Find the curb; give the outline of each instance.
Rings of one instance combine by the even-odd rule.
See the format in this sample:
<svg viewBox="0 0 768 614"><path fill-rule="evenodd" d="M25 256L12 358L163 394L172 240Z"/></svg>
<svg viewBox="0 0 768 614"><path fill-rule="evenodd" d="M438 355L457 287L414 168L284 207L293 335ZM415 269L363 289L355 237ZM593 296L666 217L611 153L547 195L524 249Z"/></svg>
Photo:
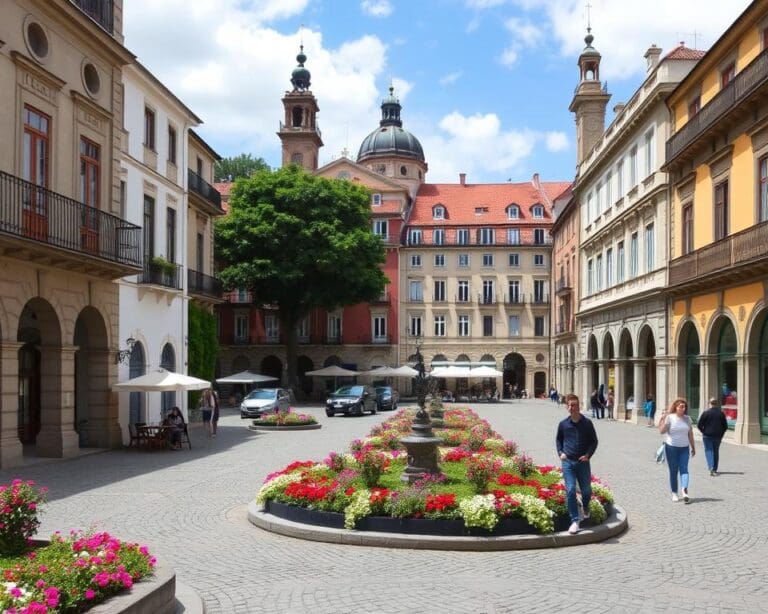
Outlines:
<svg viewBox="0 0 768 614"><path fill-rule="evenodd" d="M319 424L295 425L276 426L264 425L256 425L252 424L248 426L248 429L254 431L267 431L272 432L313 430L319 429L323 426Z"/></svg>
<svg viewBox="0 0 768 614"><path fill-rule="evenodd" d="M173 614L178 610L175 595L177 586L175 572L170 568L157 563L153 576L137 583L128 591L109 598L108 600L88 610L92 614L144 614L148 612L155 614Z"/></svg>
<svg viewBox="0 0 768 614"><path fill-rule="evenodd" d="M411 535L393 533L353 531L308 525L285 520L265 512L252 500L248 505L248 518L251 523L262 529L285 536L314 541L347 545L394 548L469 551L487 551L520 550L564 547L601 542L621 534L629 527L626 511L614 504L612 512L603 524L585 529L574 535L563 532L546 535L514 535L487 537L467 537Z"/></svg>
<svg viewBox="0 0 768 614"><path fill-rule="evenodd" d="M177 580L176 585L176 614L206 614L206 609L203 600L197 592L188 585Z"/></svg>

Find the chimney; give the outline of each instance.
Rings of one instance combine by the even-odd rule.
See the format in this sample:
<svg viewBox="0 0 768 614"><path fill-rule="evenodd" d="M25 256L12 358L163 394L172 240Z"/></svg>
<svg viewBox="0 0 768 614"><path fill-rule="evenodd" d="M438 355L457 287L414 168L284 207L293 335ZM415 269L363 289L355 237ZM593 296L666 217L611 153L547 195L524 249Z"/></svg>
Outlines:
<svg viewBox="0 0 768 614"><path fill-rule="evenodd" d="M532 178L532 183L536 189L540 189L540 182L539 173L534 173L533 177Z"/></svg>
<svg viewBox="0 0 768 614"><path fill-rule="evenodd" d="M653 44L652 44L645 53L644 57L647 61L647 72L651 72L658 64L662 49Z"/></svg>
<svg viewBox="0 0 768 614"><path fill-rule="evenodd" d="M614 114L618 116L624 109L626 105L625 103L617 103L613 108L613 110Z"/></svg>
<svg viewBox="0 0 768 614"><path fill-rule="evenodd" d="M466 173L460 173L459 176L460 185L465 185L466 183Z"/></svg>

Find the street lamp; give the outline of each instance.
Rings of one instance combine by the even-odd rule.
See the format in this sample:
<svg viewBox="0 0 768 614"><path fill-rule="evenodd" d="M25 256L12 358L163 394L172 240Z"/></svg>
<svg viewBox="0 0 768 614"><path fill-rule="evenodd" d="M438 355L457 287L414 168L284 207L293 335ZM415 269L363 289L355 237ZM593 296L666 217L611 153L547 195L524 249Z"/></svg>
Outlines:
<svg viewBox="0 0 768 614"><path fill-rule="evenodd" d="M423 356L420 351L422 342L422 335L413 335L416 347L416 362L415 367L417 374L414 378L414 386L419 407L412 423L412 430L410 434L400 440L407 450L407 466L402 475L402 480L412 483L430 474L439 474L437 445L442 441L433 434L431 420L425 407L426 397L431 379L426 373Z"/></svg>

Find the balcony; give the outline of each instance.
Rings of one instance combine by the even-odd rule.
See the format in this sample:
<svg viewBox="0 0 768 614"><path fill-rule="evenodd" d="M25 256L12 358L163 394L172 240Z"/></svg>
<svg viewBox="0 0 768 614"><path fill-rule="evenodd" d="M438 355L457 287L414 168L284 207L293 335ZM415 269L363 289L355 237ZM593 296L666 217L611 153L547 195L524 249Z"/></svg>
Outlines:
<svg viewBox="0 0 768 614"><path fill-rule="evenodd" d="M221 202L221 195L217 190L191 169L188 169L188 187L191 192L201 197L208 205L214 209L213 214L220 215L224 213Z"/></svg>
<svg viewBox="0 0 768 614"><path fill-rule="evenodd" d="M513 293L505 295L505 304L510 305L522 305L524 301L523 300L523 295L519 293Z"/></svg>
<svg viewBox="0 0 768 614"><path fill-rule="evenodd" d="M753 279L759 274L768 272L768 253L765 248L768 243L768 222L763 222L671 261L669 267L669 285L670 293L675 294L713 288L746 279Z"/></svg>
<svg viewBox="0 0 768 614"><path fill-rule="evenodd" d="M480 306L492 306L497 304L497 297L493 294L485 294L481 293L477 295L477 301Z"/></svg>
<svg viewBox="0 0 768 614"><path fill-rule="evenodd" d="M560 335L561 334L574 333L574 320L572 317L564 320L559 321L556 326L556 334Z"/></svg>
<svg viewBox="0 0 768 614"><path fill-rule="evenodd" d="M280 132L303 132L316 133L318 137L322 138L321 130L317 124L313 127L297 126L291 126L287 125L280 121L279 126Z"/></svg>
<svg viewBox="0 0 768 614"><path fill-rule="evenodd" d="M323 343L327 345L342 345L342 339L341 335L326 335L323 339Z"/></svg>
<svg viewBox="0 0 768 614"><path fill-rule="evenodd" d="M768 83L768 50L767 48L734 77L732 81L699 110L689 121L666 142L666 161L662 170L666 170L668 166L685 152L689 152L692 146L711 131L724 129L723 121L730 116L735 116L739 110L746 111L746 101L761 95L760 88Z"/></svg>
<svg viewBox="0 0 768 614"><path fill-rule="evenodd" d="M234 290L227 292L223 293L222 297L224 301L233 304L253 304L253 293L248 291Z"/></svg>
<svg viewBox="0 0 768 614"><path fill-rule="evenodd" d="M535 306L541 305L542 306L546 306L550 304L550 299L549 294L539 294L535 293L529 297L531 304Z"/></svg>
<svg viewBox="0 0 768 614"><path fill-rule="evenodd" d="M392 344L392 335L381 335L365 334L363 335L359 335L351 340L350 342L356 344L387 345Z"/></svg>
<svg viewBox="0 0 768 614"><path fill-rule="evenodd" d="M114 29L114 23L113 0L71 0L74 5L78 7L81 11L87 15L103 29L111 35Z"/></svg>
<svg viewBox="0 0 768 614"><path fill-rule="evenodd" d="M568 296L572 291L572 288L570 279L565 278L561 278L557 280L556 289L556 293L558 297Z"/></svg>
<svg viewBox="0 0 768 614"><path fill-rule="evenodd" d="M369 301L369 305L389 305L391 302L390 296L388 292L384 292L384 293L375 299Z"/></svg>
<svg viewBox="0 0 768 614"><path fill-rule="evenodd" d="M218 279L188 268L188 294L194 295L210 299L214 299L217 302L223 298L222 282Z"/></svg>
<svg viewBox="0 0 768 614"><path fill-rule="evenodd" d="M421 304L424 303L424 299L423 295L419 296L412 295L408 295L407 302L412 303L417 303Z"/></svg>
<svg viewBox="0 0 768 614"><path fill-rule="evenodd" d="M0 171L0 234L6 244L11 243L13 248L5 250L15 256L30 262L37 262L79 271L109 279L114 279L137 272L142 268L141 241L141 228L118 217Z"/></svg>
<svg viewBox="0 0 768 614"><path fill-rule="evenodd" d="M475 239L467 240L459 240L455 238L451 239L447 238L439 243L429 243L425 242L424 238L415 239L412 237L407 237L404 245L412 247L438 248L449 247L468 247L472 246L476 247L493 248L503 248L508 246L529 247L539 247L550 246L552 243L552 237L545 237L544 242L537 242L533 240L528 240L524 241L518 240L510 240L505 236L502 241L496 242L479 241Z"/></svg>
<svg viewBox="0 0 768 614"><path fill-rule="evenodd" d="M174 265L173 272L155 266L150 263L145 263L142 272L138 275L137 284L157 286L173 290L181 290L181 277L180 273L181 269L181 265Z"/></svg>

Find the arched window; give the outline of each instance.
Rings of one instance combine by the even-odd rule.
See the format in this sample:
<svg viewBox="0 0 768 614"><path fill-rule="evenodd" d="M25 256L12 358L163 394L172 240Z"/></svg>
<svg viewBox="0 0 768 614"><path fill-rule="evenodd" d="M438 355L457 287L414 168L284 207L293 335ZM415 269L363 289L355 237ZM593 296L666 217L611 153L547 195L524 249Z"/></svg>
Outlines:
<svg viewBox="0 0 768 614"><path fill-rule="evenodd" d="M160 367L171 372L175 371L175 353L171 344L166 343L163 348L161 358ZM176 404L176 392L172 391L161 392L161 418L163 418L170 413L171 408Z"/></svg>
<svg viewBox="0 0 768 614"><path fill-rule="evenodd" d="M514 204L508 205L507 211L508 219L519 219L520 210L518 205Z"/></svg>
<svg viewBox="0 0 768 614"><path fill-rule="evenodd" d="M532 214L534 219L535 218L540 219L544 217L544 207L541 205L534 205L532 209Z"/></svg>
<svg viewBox="0 0 768 614"><path fill-rule="evenodd" d="M440 220L445 219L445 208L441 205L436 205L433 209L433 219Z"/></svg>
<svg viewBox="0 0 768 614"><path fill-rule="evenodd" d="M298 106L297 107L293 107L292 112L292 127L301 127L303 119L303 109Z"/></svg>
<svg viewBox="0 0 768 614"><path fill-rule="evenodd" d="M302 165L303 163L303 154L299 152L291 154L291 163L293 164Z"/></svg>

